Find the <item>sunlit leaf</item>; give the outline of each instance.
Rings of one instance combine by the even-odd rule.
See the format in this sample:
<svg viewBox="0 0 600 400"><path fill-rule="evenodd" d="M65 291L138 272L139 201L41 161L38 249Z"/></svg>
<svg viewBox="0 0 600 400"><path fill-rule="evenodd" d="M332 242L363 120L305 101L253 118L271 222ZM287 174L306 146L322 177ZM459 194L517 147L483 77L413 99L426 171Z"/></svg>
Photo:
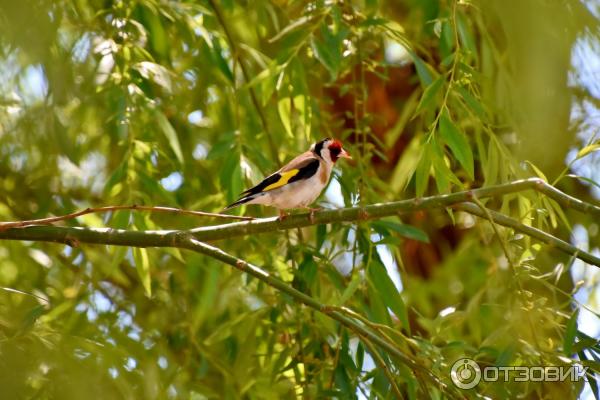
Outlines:
<svg viewBox="0 0 600 400"><path fill-rule="evenodd" d="M431 107L431 104L442 87L445 81L443 76L440 76L428 86L425 89L413 116L413 119L417 115L423 110Z"/></svg>
<svg viewBox="0 0 600 400"><path fill-rule="evenodd" d="M165 115L162 112L158 111L155 113L155 117L159 126L166 138L169 144L179 163L183 164L184 160L178 136L175 130Z"/></svg>
<svg viewBox="0 0 600 400"><path fill-rule="evenodd" d="M388 220L379 220L371 223L372 226L376 228L384 228L398 233L402 236L411 239L416 240L427 243L429 242L429 238L427 234L419 228L409 225L403 224Z"/></svg>
<svg viewBox="0 0 600 400"><path fill-rule="evenodd" d="M388 274L388 273L382 263L378 260L371 263L369 270L369 276L377 290L377 294L385 305L391 309L400 321L402 326L408 331L410 331L406 306L400 294Z"/></svg>
<svg viewBox="0 0 600 400"><path fill-rule="evenodd" d="M456 126L444 112L440 119L440 123L439 130L442 137L451 150L454 155L469 175L470 179L474 179L474 164L472 151L469 143L466 137Z"/></svg>
<svg viewBox="0 0 600 400"><path fill-rule="evenodd" d="M579 307L573 313L567 323L563 343L563 351L566 356L571 356L572 351L577 331L577 325L579 313Z"/></svg>
<svg viewBox="0 0 600 400"><path fill-rule="evenodd" d="M600 144L591 144L579 150L576 156L576 159L580 159L584 157L593 152L600 150Z"/></svg>
<svg viewBox="0 0 600 400"><path fill-rule="evenodd" d="M144 288L146 295L150 297L152 294L151 280L150 271L150 263L148 254L148 250L144 248L134 248L133 251L137 272L140 279Z"/></svg>

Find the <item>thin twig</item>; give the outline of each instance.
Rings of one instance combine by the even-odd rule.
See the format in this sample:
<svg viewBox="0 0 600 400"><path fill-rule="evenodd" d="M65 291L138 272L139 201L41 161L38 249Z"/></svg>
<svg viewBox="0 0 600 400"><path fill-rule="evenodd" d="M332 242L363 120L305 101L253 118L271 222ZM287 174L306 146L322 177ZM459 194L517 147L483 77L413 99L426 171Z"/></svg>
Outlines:
<svg viewBox="0 0 600 400"><path fill-rule="evenodd" d="M47 225L64 220L73 219L83 215L94 213L102 213L123 210L161 212L167 212L204 217L215 217L227 219L246 220L253 220L253 217L238 216L223 214L189 210L169 207L157 206L147 206L133 205L127 206L124 205L120 206L108 206L92 208L88 208L72 213L59 216L20 221L8 222L0 222L0 231L12 228L17 228L38 225Z"/></svg>
<svg viewBox="0 0 600 400"><path fill-rule="evenodd" d="M367 338L361 336L362 341L368 349L373 359L378 366L382 369L388 380L392 388L396 398L400 399L404 398L401 392L396 383L395 378L392 374L388 366L378 350Z"/></svg>
<svg viewBox="0 0 600 400"><path fill-rule="evenodd" d="M487 212L482 211L478 206L472 203L462 203L453 207L454 209L461 210L485 219L491 219L494 223L508 227L539 240L581 260L589 264L600 267L600 258L597 257L580 249L539 229L528 226L517 221L500 213L487 209Z"/></svg>
<svg viewBox="0 0 600 400"><path fill-rule="evenodd" d="M524 291L520 278L515 274L516 270L516 266L511 256L506 239L501 235L496 223L493 218L491 210L487 209L480 200L475 197L474 196L473 201L478 207L483 214L484 217L488 219L497 238L500 243L508 263L512 272L515 276L515 279L519 289L518 293L522 298ZM531 333L539 349L540 347L539 339L536 331L535 326L532 320L530 313L526 313L526 318L529 324ZM510 302L514 301L514 297L510 295Z"/></svg>

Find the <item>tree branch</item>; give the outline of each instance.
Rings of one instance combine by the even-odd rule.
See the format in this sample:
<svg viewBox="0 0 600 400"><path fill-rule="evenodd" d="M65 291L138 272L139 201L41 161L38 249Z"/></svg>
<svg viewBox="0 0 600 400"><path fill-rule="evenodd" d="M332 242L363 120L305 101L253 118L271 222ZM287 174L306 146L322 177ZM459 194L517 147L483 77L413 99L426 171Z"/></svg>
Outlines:
<svg viewBox="0 0 600 400"><path fill-rule="evenodd" d="M72 219L88 214L95 213L102 213L123 210L161 212L167 212L197 216L202 217L214 217L227 219L248 220L252 220L255 218L249 217L232 215L189 210L177 208L160 206L148 206L132 205L130 206L108 206L93 208L89 208L61 216L50 217L38 219L9 222L0 222L0 231L11 228L16 228L37 225L46 225L65 220Z"/></svg>
<svg viewBox="0 0 600 400"><path fill-rule="evenodd" d="M275 277L271 276L267 271L225 252L220 249L197 240L189 233L185 235L179 235L173 246L183 248L204 254L222 262L228 264L241 271L251 275L280 291L287 294L296 300L317 311L324 314L337 321L358 335L366 338L379 346L389 354L409 367L415 372L423 373L444 391L447 386L426 367L420 364L399 350L396 346L375 333L358 321L345 315L301 292Z"/></svg>
<svg viewBox="0 0 600 400"><path fill-rule="evenodd" d="M185 231L171 230L149 231L132 231L108 228L93 228L42 226L31 226L0 230L0 239L46 241L76 245L80 242L141 247L171 247L179 235L192 235L195 239L203 242L226 239L239 236L299 228L314 225L341 222L351 222L397 215L401 213L461 205L465 211L478 215L473 207L460 203L471 202L474 198L481 199L501 196L526 190L535 190L548 196L564 207L569 207L579 211L600 217L600 207L581 201L554 188L539 178L533 178L499 185L442 195L369 205L362 207L355 207L315 212L313 218L308 214L291 215L282 221L274 217L219 225L205 226ZM586 262L600 267L600 259L544 232L524 225L508 217L494 212L495 222L518 230L579 258Z"/></svg>
<svg viewBox="0 0 600 400"><path fill-rule="evenodd" d="M461 203L452 208L467 212L484 219L491 220L491 222L508 227L527 235L556 248L587 263L600 267L600 258L597 257L543 231L533 227L525 225L515 220L500 213L490 210L486 208L482 209L473 203Z"/></svg>
<svg viewBox="0 0 600 400"><path fill-rule="evenodd" d="M486 208L481 208L471 202L475 199L496 197L531 189L544 194L564 206L600 217L600 207L582 201L561 192L539 179L528 179L500 185L443 195L333 210L326 210L315 213L312 219L309 214L293 215L281 222L276 218L270 218L203 227L185 231L172 230L150 231L130 231L117 229L45 226L24 226L33 221L20 221L8 229L0 229L0 239L56 242L76 246L80 243L90 243L139 247L178 247L204 254L234 267L253 276L311 308L332 318L361 337L378 346L391 356L408 366L416 373L422 373L444 391L449 389L430 370L401 351L388 337L373 330L367 323L321 303L272 276L266 271L203 242L207 240L216 240L245 235L291 229L305 226L338 222L350 222L396 215L400 213L420 210L452 207L509 227L555 247L586 262L600 267L600 258L578 249L572 245L538 229L523 224L509 217ZM118 209L143 209L137 206L118 206L85 210L65 216L34 221L36 223L49 223L93 212L111 211ZM147 207L151 211L157 211L157 207Z"/></svg>

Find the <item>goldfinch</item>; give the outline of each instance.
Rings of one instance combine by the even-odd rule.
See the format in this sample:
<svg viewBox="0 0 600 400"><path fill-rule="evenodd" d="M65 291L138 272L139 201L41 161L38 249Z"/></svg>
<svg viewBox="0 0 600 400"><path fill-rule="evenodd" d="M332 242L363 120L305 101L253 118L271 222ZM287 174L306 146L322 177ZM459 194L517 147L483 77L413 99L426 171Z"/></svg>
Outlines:
<svg viewBox="0 0 600 400"><path fill-rule="evenodd" d="M286 165L255 186L243 192L238 200L226 207L225 210L244 204L260 204L279 208L280 218L284 218L286 213L282 210L297 208L306 208L315 201L327 184L333 167L339 158L352 158L343 148L341 141L327 138L312 145L309 150L295 158Z"/></svg>

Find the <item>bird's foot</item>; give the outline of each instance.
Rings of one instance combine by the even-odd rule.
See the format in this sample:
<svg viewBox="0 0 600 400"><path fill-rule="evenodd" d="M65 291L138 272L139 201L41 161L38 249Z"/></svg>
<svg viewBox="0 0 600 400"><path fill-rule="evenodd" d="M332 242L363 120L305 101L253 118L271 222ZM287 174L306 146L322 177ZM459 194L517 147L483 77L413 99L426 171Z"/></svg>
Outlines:
<svg viewBox="0 0 600 400"><path fill-rule="evenodd" d="M283 222L287 217L289 215L285 213L285 211L280 209L279 212L279 216L278 218L279 222Z"/></svg>
<svg viewBox="0 0 600 400"><path fill-rule="evenodd" d="M320 207L315 208L307 207L307 208L309 211L309 219L312 225L313 223L314 225L314 216L315 212L322 210L322 208Z"/></svg>

